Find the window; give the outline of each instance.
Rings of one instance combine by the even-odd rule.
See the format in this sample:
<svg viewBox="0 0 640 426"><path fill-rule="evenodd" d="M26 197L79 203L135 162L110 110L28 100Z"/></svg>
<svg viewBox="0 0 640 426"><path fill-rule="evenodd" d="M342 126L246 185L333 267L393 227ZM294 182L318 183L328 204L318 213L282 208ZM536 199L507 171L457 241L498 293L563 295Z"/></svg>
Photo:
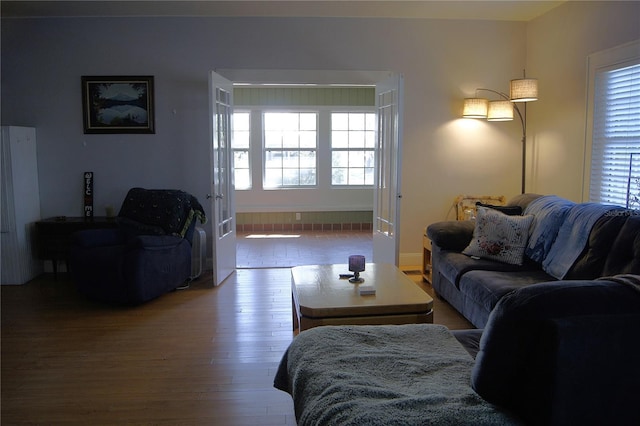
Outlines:
<svg viewBox="0 0 640 426"><path fill-rule="evenodd" d="M596 202L609 203L639 209L640 205L640 57L630 61L618 62L614 65L601 66L593 70L592 80L593 84L592 100L593 110L591 142L591 164L589 200Z"/></svg>
<svg viewBox="0 0 640 426"><path fill-rule="evenodd" d="M264 116L264 188L270 189L292 187L307 187L316 185L317 153L317 113L299 112L265 112Z"/></svg>
<svg viewBox="0 0 640 426"><path fill-rule="evenodd" d="M244 190L251 189L252 185L251 179L250 148L250 112L235 112L233 115L233 140L232 144L233 158L235 189L240 190Z"/></svg>
<svg viewBox="0 0 640 426"><path fill-rule="evenodd" d="M376 122L374 113L359 113L353 112L347 113L331 113L331 152L332 156L331 177L332 185L341 186L357 186L374 185L374 162L375 130Z"/></svg>

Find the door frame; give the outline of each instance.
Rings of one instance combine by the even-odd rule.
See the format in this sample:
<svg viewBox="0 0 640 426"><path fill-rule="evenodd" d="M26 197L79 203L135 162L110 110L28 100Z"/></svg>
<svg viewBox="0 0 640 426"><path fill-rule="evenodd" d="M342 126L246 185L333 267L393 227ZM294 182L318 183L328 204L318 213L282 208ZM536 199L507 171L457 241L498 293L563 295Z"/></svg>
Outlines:
<svg viewBox="0 0 640 426"><path fill-rule="evenodd" d="M258 85L263 84L298 84L303 85L308 84L327 85L375 86L379 83L388 80L390 76L400 74L390 71L372 71L360 70L356 71L338 70L306 70L284 69L216 69L215 72L223 76L234 84ZM400 217L398 217L396 224L397 239L396 244L395 262L396 266L400 255L399 251ZM403 124L403 107L399 111L400 117L398 122ZM396 160L400 165L402 160L399 155ZM372 233L376 231L372 228Z"/></svg>

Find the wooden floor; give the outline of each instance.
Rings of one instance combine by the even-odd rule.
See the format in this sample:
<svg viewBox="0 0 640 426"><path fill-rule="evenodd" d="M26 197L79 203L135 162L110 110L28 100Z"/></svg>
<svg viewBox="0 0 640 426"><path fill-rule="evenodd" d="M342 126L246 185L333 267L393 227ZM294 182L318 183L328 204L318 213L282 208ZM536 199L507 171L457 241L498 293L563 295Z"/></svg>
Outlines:
<svg viewBox="0 0 640 426"><path fill-rule="evenodd" d="M273 377L281 356L293 337L292 328L289 268L275 269L240 269L218 287L211 286L211 275L204 275L188 289L170 293L139 307L115 307L87 301L77 294L72 282L62 273L56 282L50 273L22 286L1 286L1 420L3 425L27 424L66 425L130 424L289 425L296 424L290 395L273 388ZM446 304L436 299L434 307L434 321L454 328L469 328L469 324ZM409 276L430 292L430 287L416 274Z"/></svg>
<svg viewBox="0 0 640 426"><path fill-rule="evenodd" d="M343 231L337 232L327 231L313 232L305 231L306 232L256 233L237 233L236 246L236 263L238 268L290 267L303 265L318 264L346 263L350 254L364 255L369 260L373 258L372 231Z"/></svg>

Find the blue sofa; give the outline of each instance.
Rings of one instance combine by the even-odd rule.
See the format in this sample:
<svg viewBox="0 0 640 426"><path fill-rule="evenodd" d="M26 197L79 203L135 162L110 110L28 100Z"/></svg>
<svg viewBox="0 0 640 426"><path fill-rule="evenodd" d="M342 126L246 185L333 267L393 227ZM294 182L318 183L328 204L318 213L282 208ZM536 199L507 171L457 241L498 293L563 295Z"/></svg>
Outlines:
<svg viewBox="0 0 640 426"><path fill-rule="evenodd" d="M486 401L513 412L527 424L536 425L640 425L640 412L636 406L640 393L640 366L637 359L640 341L637 337L640 329L640 276L626 274L603 280L566 280L530 285L505 295L491 313L484 329L456 332L472 353L478 349L471 375L471 386Z"/></svg>
<svg viewBox="0 0 640 426"><path fill-rule="evenodd" d="M478 328L484 328L491 312L501 298L514 290L542 282L562 280L594 279L622 274L640 274L640 212L628 209L591 203L576 203L554 196L543 196L532 194L523 194L507 202L507 207L521 208L522 215L507 216L490 208L482 208L491 214L494 220L520 220L525 216L533 216L524 245L521 263L508 263L491 256L470 256L464 253L474 241L479 241L477 222L471 221L449 221L435 223L427 227L427 234L432 242L432 286L437 295L449 303Z"/></svg>
<svg viewBox="0 0 640 426"><path fill-rule="evenodd" d="M151 190L140 188L131 188L123 202L117 218L118 228L85 230L73 234L70 252L70 272L80 293L89 298L100 301L127 304L137 304L146 302L188 283L191 275L191 245L196 221L206 222L206 217L202 207L196 198L186 192L177 190Z"/></svg>
<svg viewBox="0 0 640 426"><path fill-rule="evenodd" d="M441 325L357 326L318 327L299 333L283 355L273 385L291 395L298 425L499 425L503 424L548 425L640 425L640 365L637 360L640 346L640 217L632 210L588 204L578 204L556 197L525 194L512 199L505 210L516 217L506 220L496 207L480 206L477 222L442 222L429 226L427 232L433 243L433 288L479 328L451 332ZM486 237L494 231L511 243L505 245ZM486 249L486 256L479 255L478 249Z"/></svg>

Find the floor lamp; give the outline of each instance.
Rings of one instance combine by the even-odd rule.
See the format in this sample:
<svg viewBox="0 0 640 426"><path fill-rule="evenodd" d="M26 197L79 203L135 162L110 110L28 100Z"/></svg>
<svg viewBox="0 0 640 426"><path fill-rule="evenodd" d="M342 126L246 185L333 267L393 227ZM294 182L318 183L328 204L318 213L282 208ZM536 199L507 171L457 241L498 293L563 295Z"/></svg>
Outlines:
<svg viewBox="0 0 640 426"><path fill-rule="evenodd" d="M527 124L526 111L526 102L535 101L538 99L538 84L537 79L526 78L510 80L510 97L504 93L490 89L480 88L476 89L476 93L479 91L485 91L493 93L501 97L502 100L489 101L488 99L476 97L474 98L468 98L464 99L463 118L480 118L489 121L512 121L514 116L513 110L515 110L521 122L522 128L522 173L521 192L525 194L526 180L526 128ZM524 103L523 113L516 103Z"/></svg>

